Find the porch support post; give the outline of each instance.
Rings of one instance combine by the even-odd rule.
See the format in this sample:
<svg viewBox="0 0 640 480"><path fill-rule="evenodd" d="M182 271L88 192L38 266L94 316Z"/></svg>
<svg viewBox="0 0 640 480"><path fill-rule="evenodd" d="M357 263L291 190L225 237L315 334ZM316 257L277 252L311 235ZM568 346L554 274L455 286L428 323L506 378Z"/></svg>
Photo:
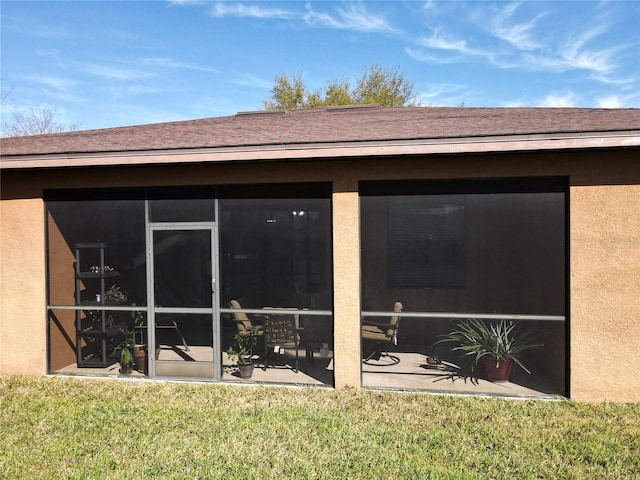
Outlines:
<svg viewBox="0 0 640 480"><path fill-rule="evenodd" d="M0 375L18 374L33 375L45 375L47 370L46 353L46 316L44 308L46 304L45 255L45 237L43 207L43 202L41 198L2 199L0 233L0 283L2 294L0 298Z"/></svg>
<svg viewBox="0 0 640 480"><path fill-rule="evenodd" d="M361 382L360 299L360 259L358 182L354 179L336 181L333 186L332 202L333 236L334 340L334 362L335 388L341 388L348 386L359 387Z"/></svg>
<svg viewBox="0 0 640 480"><path fill-rule="evenodd" d="M640 185L578 185L570 187L570 240L571 304L570 329L570 395L573 400L591 402L607 401L634 402L640 401L640 328ZM619 366L613 375L610 369L611 365Z"/></svg>

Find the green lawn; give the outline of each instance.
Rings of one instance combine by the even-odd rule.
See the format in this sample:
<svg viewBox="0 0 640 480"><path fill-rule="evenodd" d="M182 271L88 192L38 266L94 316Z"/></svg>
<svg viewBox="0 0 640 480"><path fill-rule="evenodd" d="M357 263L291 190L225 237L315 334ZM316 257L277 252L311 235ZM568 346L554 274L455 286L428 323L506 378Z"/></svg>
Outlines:
<svg viewBox="0 0 640 480"><path fill-rule="evenodd" d="M0 377L0 479L39 479L218 478L265 479L322 478L355 479L508 478L640 478L640 404L609 404L593 405L570 402L525 401L353 390L304 389L75 379Z"/></svg>

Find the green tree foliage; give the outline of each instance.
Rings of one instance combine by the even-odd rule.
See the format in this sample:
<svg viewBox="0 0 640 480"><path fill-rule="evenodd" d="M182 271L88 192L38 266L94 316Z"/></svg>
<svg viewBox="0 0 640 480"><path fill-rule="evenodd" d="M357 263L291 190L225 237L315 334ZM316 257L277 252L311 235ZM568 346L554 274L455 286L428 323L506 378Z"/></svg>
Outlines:
<svg viewBox="0 0 640 480"><path fill-rule="evenodd" d="M263 103L265 109L292 109L325 106L353 105L358 104L377 104L383 106L420 106L413 92L414 83L406 79L398 68L386 68L373 64L363 71L353 87L349 80L339 81L333 80L327 81L325 88L311 91L305 84L300 73L296 74L291 78L285 73L277 75L270 95Z"/></svg>
<svg viewBox="0 0 640 480"><path fill-rule="evenodd" d="M308 105L309 100L309 95L302 79L301 74L297 74L290 80L286 74L282 74L276 77L275 83L271 91L272 94L270 98L264 101L264 105L265 109L291 109L302 108Z"/></svg>

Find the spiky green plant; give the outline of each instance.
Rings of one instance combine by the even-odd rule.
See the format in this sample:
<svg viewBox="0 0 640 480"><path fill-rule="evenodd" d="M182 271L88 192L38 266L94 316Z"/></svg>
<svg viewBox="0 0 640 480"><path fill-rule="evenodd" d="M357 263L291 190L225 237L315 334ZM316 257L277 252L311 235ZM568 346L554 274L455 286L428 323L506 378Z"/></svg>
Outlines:
<svg viewBox="0 0 640 480"><path fill-rule="evenodd" d="M455 329L447 334L441 335L442 339L435 343L452 343L457 344L451 350L463 352L465 356L471 357L472 361L469 371L474 372L481 358L487 356L496 357L496 369L505 359L510 358L527 373L531 374L530 370L525 367L519 357L522 352L529 349L542 347L544 344L538 343L532 331L524 331L511 321L504 319L494 322L484 322L478 319L470 319L458 323Z"/></svg>
<svg viewBox="0 0 640 480"><path fill-rule="evenodd" d="M120 329L124 336L124 340L118 345L114 348L114 353L120 352L120 358L119 362L124 371L126 370L134 365L134 361L133 352L140 350L140 348L135 342L134 335L134 331Z"/></svg>

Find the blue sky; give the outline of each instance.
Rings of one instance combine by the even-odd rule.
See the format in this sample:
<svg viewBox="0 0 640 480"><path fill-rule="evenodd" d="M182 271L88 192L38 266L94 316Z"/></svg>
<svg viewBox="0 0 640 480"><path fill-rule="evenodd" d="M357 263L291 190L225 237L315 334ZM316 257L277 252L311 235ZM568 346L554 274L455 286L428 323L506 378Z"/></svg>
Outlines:
<svg viewBox="0 0 640 480"><path fill-rule="evenodd" d="M219 116L260 109L278 73L301 74L311 89L322 88L327 80L355 79L370 64L399 69L414 85L414 91L425 104L448 106L519 106L640 107L640 1L523 2L437 1L364 1L360 2L292 1L219 2L182 0L166 1L1 1L2 90L13 106L39 105L56 107L59 121L78 122L86 129Z"/></svg>

